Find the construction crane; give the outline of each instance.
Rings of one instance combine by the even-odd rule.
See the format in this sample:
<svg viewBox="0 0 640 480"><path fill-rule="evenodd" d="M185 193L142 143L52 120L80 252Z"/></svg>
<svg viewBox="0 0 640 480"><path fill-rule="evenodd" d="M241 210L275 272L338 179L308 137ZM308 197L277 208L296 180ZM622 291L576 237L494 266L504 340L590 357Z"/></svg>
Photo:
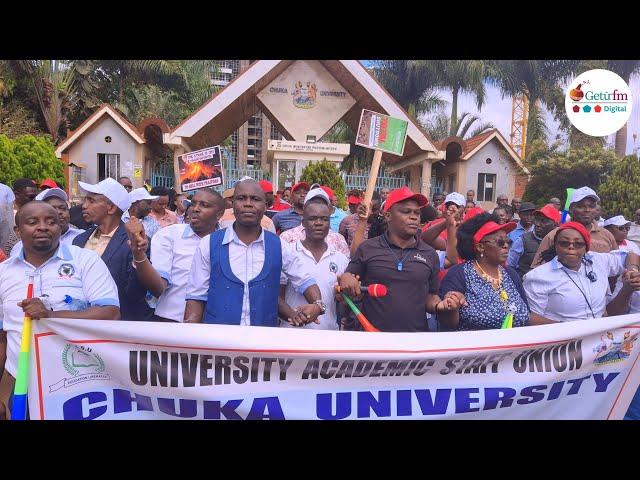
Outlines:
<svg viewBox="0 0 640 480"><path fill-rule="evenodd" d="M512 102L512 116L511 125L510 144L521 159L524 159L526 152L527 126L529 110L529 101L526 95L522 94L513 97Z"/></svg>

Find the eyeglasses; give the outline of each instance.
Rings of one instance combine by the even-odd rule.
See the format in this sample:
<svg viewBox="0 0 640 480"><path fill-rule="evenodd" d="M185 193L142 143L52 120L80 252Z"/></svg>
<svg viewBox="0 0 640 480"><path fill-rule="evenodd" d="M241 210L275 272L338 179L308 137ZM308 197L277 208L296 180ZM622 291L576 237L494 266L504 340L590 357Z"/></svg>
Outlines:
<svg viewBox="0 0 640 480"><path fill-rule="evenodd" d="M499 239L494 242L490 241L483 241L479 242L482 243L494 245L500 248L504 248L506 245L509 249L510 248L513 242L511 239Z"/></svg>
<svg viewBox="0 0 640 480"><path fill-rule="evenodd" d="M558 242L557 240L557 245L563 248L568 248L571 246L576 249L580 249L585 247L587 245L583 242L572 242L563 240L559 240Z"/></svg>

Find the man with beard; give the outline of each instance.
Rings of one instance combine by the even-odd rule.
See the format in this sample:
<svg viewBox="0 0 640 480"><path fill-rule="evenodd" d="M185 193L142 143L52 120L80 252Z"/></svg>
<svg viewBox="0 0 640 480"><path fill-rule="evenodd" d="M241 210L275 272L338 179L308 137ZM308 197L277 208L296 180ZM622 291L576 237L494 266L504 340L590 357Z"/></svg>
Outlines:
<svg viewBox="0 0 640 480"><path fill-rule="evenodd" d="M71 245L65 245L60 242L61 230L58 211L43 201L33 201L22 206L18 214L16 227L23 244L19 254L0 264L0 322L2 330L0 334L0 419L10 416L11 396L14 389L24 316L28 315L35 320L52 317L57 318L109 320L120 319L117 288L104 262L93 252ZM30 275L34 275L33 298L25 299Z"/></svg>
<svg viewBox="0 0 640 480"><path fill-rule="evenodd" d="M133 256L127 242L128 238L124 224L121 219L123 214L130 206L130 197L123 186L111 178L107 178L95 185L79 182L80 188L87 192L83 205L83 217L94 226L75 238L73 244L96 252L106 264L118 288L118 295L122 319L136 321L150 321L154 313L145 300L147 291L139 281L133 263Z"/></svg>
<svg viewBox="0 0 640 480"><path fill-rule="evenodd" d="M44 190L34 198L39 201L44 201L52 206L58 212L59 218L59 222L61 229L60 243L67 245L71 245L76 236L84 232L82 230L75 228L70 225L70 217L68 204L67 202L68 198L66 193L61 188L50 188ZM20 240L13 248L11 252L11 256L18 255L22 247L22 243Z"/></svg>

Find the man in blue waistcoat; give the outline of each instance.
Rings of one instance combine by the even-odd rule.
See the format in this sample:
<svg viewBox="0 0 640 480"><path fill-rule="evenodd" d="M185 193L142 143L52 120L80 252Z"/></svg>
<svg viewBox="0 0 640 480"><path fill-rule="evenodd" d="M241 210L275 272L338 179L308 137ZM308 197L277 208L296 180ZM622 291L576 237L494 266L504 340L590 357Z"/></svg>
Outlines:
<svg viewBox="0 0 640 480"><path fill-rule="evenodd" d="M302 294L309 303L296 309L295 323L310 323L326 311L318 285L312 277L299 275L295 270L295 262L289 259L283 260L280 239L274 234L263 229L260 223L266 209L266 200L264 192L259 183L254 180L244 180L236 184L233 200L235 222L225 229L217 231L202 239L195 253L187 289L184 322L278 327L278 300L281 271L287 276L298 292Z"/></svg>

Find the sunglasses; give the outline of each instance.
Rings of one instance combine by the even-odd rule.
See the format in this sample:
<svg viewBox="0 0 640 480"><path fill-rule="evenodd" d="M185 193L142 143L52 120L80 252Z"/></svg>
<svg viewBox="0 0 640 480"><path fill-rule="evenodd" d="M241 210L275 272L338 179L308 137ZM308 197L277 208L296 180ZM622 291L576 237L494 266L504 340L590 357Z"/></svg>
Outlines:
<svg viewBox="0 0 640 480"><path fill-rule="evenodd" d="M578 249L585 248L586 244L583 242L572 242L563 240L559 240L558 242L557 240L557 245L563 248L568 248L573 245L573 248Z"/></svg>
<svg viewBox="0 0 640 480"><path fill-rule="evenodd" d="M489 245L494 245L500 248L504 248L506 245L509 249L510 248L513 242L511 239L499 239L494 242L490 241L482 241L479 243L491 244Z"/></svg>

